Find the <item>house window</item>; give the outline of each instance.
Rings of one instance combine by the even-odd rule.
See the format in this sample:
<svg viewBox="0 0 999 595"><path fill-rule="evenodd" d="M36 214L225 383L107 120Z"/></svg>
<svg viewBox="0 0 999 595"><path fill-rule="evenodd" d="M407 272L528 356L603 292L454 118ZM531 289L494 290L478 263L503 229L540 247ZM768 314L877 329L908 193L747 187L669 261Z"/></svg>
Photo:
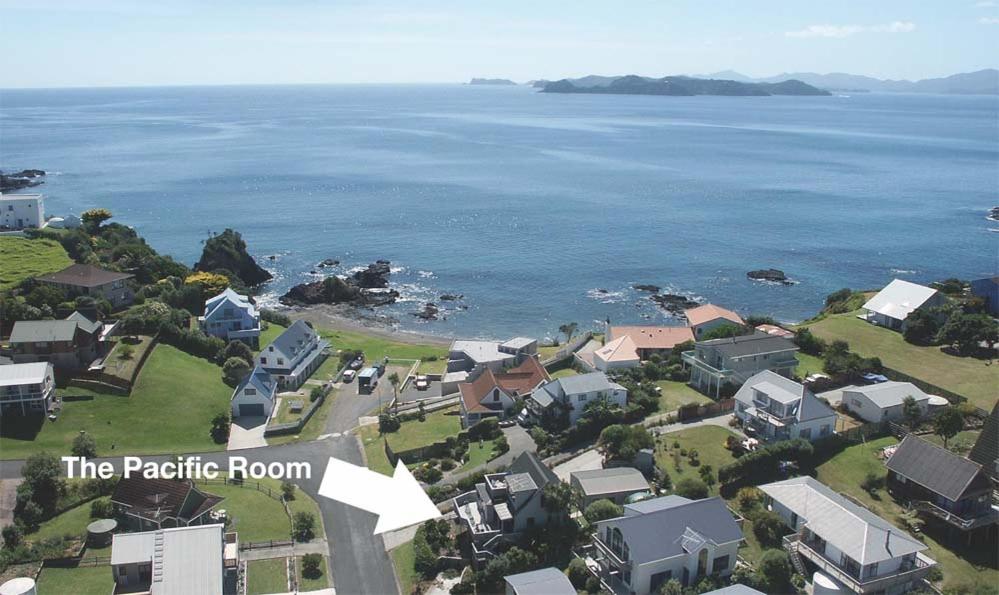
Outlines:
<svg viewBox="0 0 999 595"><path fill-rule="evenodd" d="M804 428L799 431L799 437L807 440L811 439L811 428Z"/></svg>
<svg viewBox="0 0 999 595"><path fill-rule="evenodd" d="M714 573L720 572L728 569L729 565L729 561L730 557L727 555L723 556L717 557L712 561L712 568L711 572Z"/></svg>
<svg viewBox="0 0 999 595"><path fill-rule="evenodd" d="M859 398L851 398L851 404L854 406L862 408L862 404Z"/></svg>
<svg viewBox="0 0 999 595"><path fill-rule="evenodd" d="M494 389L493 396L493 401L497 403L500 399L500 393L498 389Z"/></svg>
<svg viewBox="0 0 999 595"><path fill-rule="evenodd" d="M267 360L266 357L260 357L260 362L262 365L266 365L267 364Z"/></svg>
<svg viewBox="0 0 999 595"><path fill-rule="evenodd" d="M584 394L582 394L578 396L578 401L580 402L584 402L588 399L588 395Z"/></svg>
<svg viewBox="0 0 999 595"><path fill-rule="evenodd" d="M277 364L280 365L284 365L284 359L282 358L278 358L277 360Z"/></svg>
<svg viewBox="0 0 999 595"><path fill-rule="evenodd" d="M820 428L820 436L827 436L829 435L831 430L830 426L827 423L826 425L822 425Z"/></svg>
<svg viewBox="0 0 999 595"><path fill-rule="evenodd" d="M256 395L256 390L253 388L245 388L244 390L244 394L247 395Z"/></svg>
<svg viewBox="0 0 999 595"><path fill-rule="evenodd" d="M124 566L119 566L117 570L118 570L118 575L123 577L128 575L127 574L127 568Z"/></svg>

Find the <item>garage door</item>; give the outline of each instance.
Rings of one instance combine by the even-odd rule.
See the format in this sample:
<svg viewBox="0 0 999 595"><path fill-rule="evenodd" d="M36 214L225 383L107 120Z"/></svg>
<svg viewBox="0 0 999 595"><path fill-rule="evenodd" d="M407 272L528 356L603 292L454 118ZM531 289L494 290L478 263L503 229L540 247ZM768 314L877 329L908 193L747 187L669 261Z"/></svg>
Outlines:
<svg viewBox="0 0 999 595"><path fill-rule="evenodd" d="M264 416L265 414L264 405L260 404L241 404L239 407L239 413L241 417L256 416Z"/></svg>

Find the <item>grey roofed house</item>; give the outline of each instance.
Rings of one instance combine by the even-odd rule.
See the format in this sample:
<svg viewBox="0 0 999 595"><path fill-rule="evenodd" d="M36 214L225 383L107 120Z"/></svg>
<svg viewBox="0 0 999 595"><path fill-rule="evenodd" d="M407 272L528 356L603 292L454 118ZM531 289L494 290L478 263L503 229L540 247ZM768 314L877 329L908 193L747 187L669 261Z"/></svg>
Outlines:
<svg viewBox="0 0 999 595"><path fill-rule="evenodd" d="M926 550L927 546L868 510L848 500L828 487L809 476L803 476L759 486L767 495L805 520L810 531L854 560L862 566L891 559Z"/></svg>
<svg viewBox="0 0 999 595"><path fill-rule="evenodd" d="M113 539L110 565L114 568L151 562L151 581L148 592L152 595L189 595L195 593L207 595L221 594L223 590L224 569L223 558L223 526L219 524L182 527L135 533L115 534Z"/></svg>
<svg viewBox="0 0 999 595"><path fill-rule="evenodd" d="M954 502L961 500L969 490L978 491L988 488L988 481L982 473L981 465L922 439L910 433L899 445L886 464L888 469Z"/></svg>
<svg viewBox="0 0 999 595"><path fill-rule="evenodd" d="M508 469L510 475L525 473L529 474L537 486L542 489L550 483L556 483L560 481L556 474L542 462L534 452L527 451L519 455L513 462Z"/></svg>
<svg viewBox="0 0 999 595"><path fill-rule="evenodd" d="M95 333L103 327L103 323L99 320L93 319L78 311L75 311L64 320L71 321L75 321L81 329L90 334Z"/></svg>
<svg viewBox="0 0 999 595"><path fill-rule="evenodd" d="M591 372L593 373L579 374L560 378L554 381L559 383L566 394L576 394L601 391L605 391L617 389L623 390L622 386L609 380L607 376L602 372Z"/></svg>
<svg viewBox="0 0 999 595"><path fill-rule="evenodd" d="M994 479L999 479L999 401L993 407L991 412L984 424L981 432L968 456L972 460L982 465L984 471Z"/></svg>
<svg viewBox="0 0 999 595"><path fill-rule="evenodd" d="M678 495L668 495L624 505L624 515L629 516L640 515L676 507L693 501L689 499Z"/></svg>
<svg viewBox="0 0 999 595"><path fill-rule="evenodd" d="M765 595L764 593L745 585L736 583L732 585L704 593L703 595Z"/></svg>
<svg viewBox="0 0 999 595"><path fill-rule="evenodd" d="M59 342L66 342L74 339L78 324L77 320L61 320L16 321L14 325L9 340L12 343Z"/></svg>
<svg viewBox="0 0 999 595"><path fill-rule="evenodd" d="M929 395L919 388L911 383L907 382L888 381L887 382L848 388L844 392L863 394L879 407L884 408L901 405L907 396L911 396L918 401L928 399Z"/></svg>
<svg viewBox="0 0 999 595"><path fill-rule="evenodd" d="M267 346L269 351L271 346L277 354L283 356L290 364L300 352L303 344L307 344L315 334L315 331L302 320L297 320L277 337Z"/></svg>
<svg viewBox="0 0 999 595"><path fill-rule="evenodd" d="M629 467L618 467L614 468L578 471L570 473L570 481L581 489L585 498L599 498L606 495L624 494L645 491L649 490L649 483L639 470Z"/></svg>
<svg viewBox="0 0 999 595"><path fill-rule="evenodd" d="M536 343L536 339L525 337L514 337L507 341L503 342L499 347L517 351L530 347L534 343Z"/></svg>
<svg viewBox="0 0 999 595"><path fill-rule="evenodd" d="M462 340L455 340L450 349L453 352L462 352L473 361L477 363L485 363L497 361L513 361L517 357L513 354L500 351L500 344L492 341Z"/></svg>
<svg viewBox="0 0 999 595"><path fill-rule="evenodd" d="M754 334L703 341L699 344L713 347L726 357L733 358L762 355L768 353L773 353L797 349L793 342L786 338L756 331Z"/></svg>
<svg viewBox="0 0 999 595"><path fill-rule="evenodd" d="M507 475L505 479L510 493L515 493L533 491L540 488L529 473L512 473L514 474Z"/></svg>
<svg viewBox="0 0 999 595"><path fill-rule="evenodd" d="M507 586L506 590L508 595L576 595L577 591L564 573L556 568L550 567L542 569L506 576L505 580Z"/></svg>
<svg viewBox="0 0 999 595"><path fill-rule="evenodd" d="M658 506L649 506L650 511L597 522L598 533L602 533L603 527L611 523L622 532L625 541L630 549L630 560L642 564L686 554L697 549L695 542L709 541L719 545L743 540L742 530L722 499L718 497L682 502L674 498Z"/></svg>
<svg viewBox="0 0 999 595"><path fill-rule="evenodd" d="M57 272L39 276L36 280L46 282L79 287L99 287L113 282L132 278L133 274L123 273L103 269L90 265L77 263Z"/></svg>

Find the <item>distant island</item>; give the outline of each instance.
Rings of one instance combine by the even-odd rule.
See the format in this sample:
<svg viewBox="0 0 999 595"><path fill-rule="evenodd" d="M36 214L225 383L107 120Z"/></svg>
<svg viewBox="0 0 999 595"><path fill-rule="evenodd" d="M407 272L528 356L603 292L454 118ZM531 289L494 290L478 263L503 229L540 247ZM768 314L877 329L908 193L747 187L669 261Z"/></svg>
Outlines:
<svg viewBox="0 0 999 595"><path fill-rule="evenodd" d="M641 77L635 74L617 77L590 76L579 79L563 79L555 82L537 81L535 87L542 83L541 93L581 93L680 96L712 95L721 96L763 96L782 95L805 96L828 96L832 93L797 80L790 80L774 83L748 83L731 80L717 79L703 79L684 76L668 76L660 78Z"/></svg>
<svg viewBox="0 0 999 595"><path fill-rule="evenodd" d="M924 93L949 94L983 94L994 95L999 94L999 69L984 69L978 71L954 74L946 77L925 79L915 81L882 79L867 76L844 73L834 73L822 74L807 72L784 73L774 76L755 79L734 71L728 70L705 75L693 74L691 78L728 79L746 83L773 83L791 80L797 80L825 90L852 93L871 92Z"/></svg>
<svg viewBox="0 0 999 595"><path fill-rule="evenodd" d="M502 86L517 85L517 83L508 79L494 78L472 78L468 84L473 85L493 85Z"/></svg>

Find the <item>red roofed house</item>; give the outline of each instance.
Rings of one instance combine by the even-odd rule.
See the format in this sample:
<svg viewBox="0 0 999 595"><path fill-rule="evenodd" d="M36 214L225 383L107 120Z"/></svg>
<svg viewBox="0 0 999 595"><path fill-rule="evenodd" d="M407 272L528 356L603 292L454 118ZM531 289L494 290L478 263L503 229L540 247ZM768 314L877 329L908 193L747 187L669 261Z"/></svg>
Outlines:
<svg viewBox="0 0 999 595"><path fill-rule="evenodd" d="M652 354L657 353L662 354L671 351L676 345L694 341L694 336L690 328L686 327L660 326L612 326L607 329L606 343L609 344L622 337L626 336L631 339L638 357L642 361L647 361Z"/></svg>
<svg viewBox="0 0 999 595"><path fill-rule="evenodd" d="M517 366L500 372L494 372L488 367L483 368L472 381L459 384L462 426L467 428L487 417L497 417L504 418L512 413L516 399L525 397L532 393L537 387L551 379L547 372L535 357L529 357Z"/></svg>
<svg viewBox="0 0 999 595"><path fill-rule="evenodd" d="M726 324L742 325L746 324L741 317L736 313L727 309L711 304L707 304L684 311L688 324L693 331L695 336L700 339L703 334L713 329Z"/></svg>
<svg viewBox="0 0 999 595"><path fill-rule="evenodd" d="M111 501L117 513L124 516L130 529L137 531L146 531L167 528L206 524L217 522L209 514L224 498L200 491L190 479L179 480L167 479L149 479L138 477L123 477L118 483L111 497Z"/></svg>

